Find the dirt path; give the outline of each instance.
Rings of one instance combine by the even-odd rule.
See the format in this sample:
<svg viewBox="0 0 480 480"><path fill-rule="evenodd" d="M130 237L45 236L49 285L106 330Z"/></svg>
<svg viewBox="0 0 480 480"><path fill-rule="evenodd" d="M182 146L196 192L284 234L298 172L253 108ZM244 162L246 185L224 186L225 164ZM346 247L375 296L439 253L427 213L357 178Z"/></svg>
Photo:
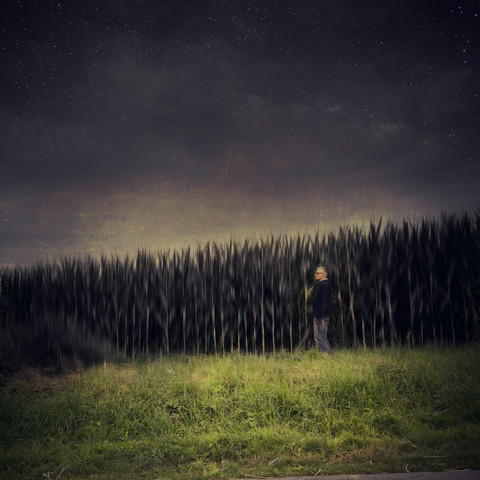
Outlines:
<svg viewBox="0 0 480 480"><path fill-rule="evenodd" d="M480 480L480 470L451 470L453 471L439 472L419 472L384 474L364 474L346 475L320 476L307 476L285 477L278 478L268 477L248 477L248 480L335 480L412 480L416 479L423 480Z"/></svg>

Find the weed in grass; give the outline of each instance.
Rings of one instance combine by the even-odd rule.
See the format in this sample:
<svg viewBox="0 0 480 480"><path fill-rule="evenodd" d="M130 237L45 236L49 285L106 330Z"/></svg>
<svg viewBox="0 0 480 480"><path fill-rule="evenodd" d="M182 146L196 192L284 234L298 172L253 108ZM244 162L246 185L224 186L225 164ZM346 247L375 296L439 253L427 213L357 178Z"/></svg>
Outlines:
<svg viewBox="0 0 480 480"><path fill-rule="evenodd" d="M63 377L58 389L41 391L33 388L3 388L0 393L0 477L16 479L52 472L57 474L68 465L62 476L68 478L141 478L147 474L152 478L224 478L249 474L268 476L325 473L344 473L404 470L406 462L410 469L440 468L441 464L428 461L425 457L442 454L448 467L480 466L480 457L475 448L480 439L480 375L475 367L480 357L479 346L466 346L461 348L432 348L416 350L340 351L325 359L316 351L266 356L236 354L223 356L162 357L150 363L90 368L78 376Z"/></svg>

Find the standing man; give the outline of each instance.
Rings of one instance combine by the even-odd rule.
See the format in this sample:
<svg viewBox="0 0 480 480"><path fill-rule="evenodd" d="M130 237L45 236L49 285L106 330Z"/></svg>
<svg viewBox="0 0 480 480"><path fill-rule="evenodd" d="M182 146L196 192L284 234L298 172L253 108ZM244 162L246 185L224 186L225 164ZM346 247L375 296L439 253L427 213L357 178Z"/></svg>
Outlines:
<svg viewBox="0 0 480 480"><path fill-rule="evenodd" d="M318 283L317 284L313 305L314 337L316 343L319 350L330 354L332 353L327 336L328 325L331 318L332 307L331 300L331 293L330 284L327 275L327 269L323 266L316 267L315 275L315 279Z"/></svg>

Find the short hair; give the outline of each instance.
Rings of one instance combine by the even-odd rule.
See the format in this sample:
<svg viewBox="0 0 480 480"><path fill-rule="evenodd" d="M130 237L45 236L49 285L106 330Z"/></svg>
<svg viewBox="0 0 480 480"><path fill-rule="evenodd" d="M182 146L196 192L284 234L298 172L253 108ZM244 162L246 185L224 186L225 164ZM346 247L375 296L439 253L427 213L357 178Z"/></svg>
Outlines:
<svg viewBox="0 0 480 480"><path fill-rule="evenodd" d="M326 277L328 276L328 274L327 270L325 266L320 265L316 267L316 271L320 271L319 270L324 272Z"/></svg>

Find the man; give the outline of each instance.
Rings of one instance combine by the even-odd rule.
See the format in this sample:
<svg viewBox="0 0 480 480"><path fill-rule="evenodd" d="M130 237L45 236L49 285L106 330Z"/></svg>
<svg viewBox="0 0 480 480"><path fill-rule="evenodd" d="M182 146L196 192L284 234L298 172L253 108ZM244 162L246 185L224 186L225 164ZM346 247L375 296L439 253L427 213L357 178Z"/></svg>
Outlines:
<svg viewBox="0 0 480 480"><path fill-rule="evenodd" d="M331 302L331 293L330 284L327 275L326 267L320 266L316 268L315 277L317 284L313 305L314 337L317 346L320 351L332 354L327 335L328 326L331 316L332 307Z"/></svg>

